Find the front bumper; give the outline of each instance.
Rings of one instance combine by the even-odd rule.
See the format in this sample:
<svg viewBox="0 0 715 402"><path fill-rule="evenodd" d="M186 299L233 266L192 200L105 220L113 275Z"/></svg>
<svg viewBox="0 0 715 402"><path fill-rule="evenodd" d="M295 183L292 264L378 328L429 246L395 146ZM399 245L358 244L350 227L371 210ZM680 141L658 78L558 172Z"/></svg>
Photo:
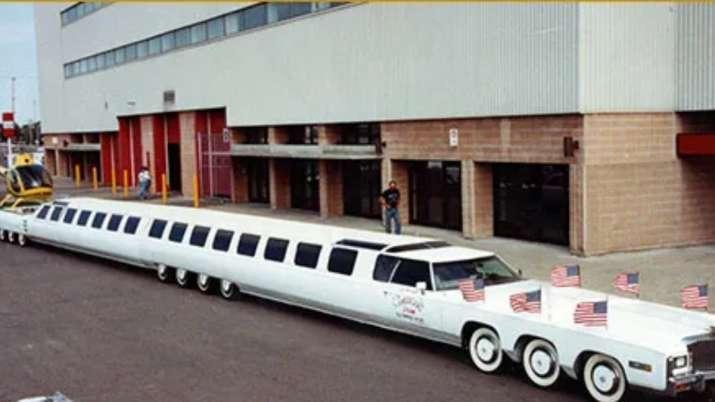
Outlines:
<svg viewBox="0 0 715 402"><path fill-rule="evenodd" d="M695 371L691 373L683 374L675 376L669 378L668 383L668 388L667 393L671 395L676 395L682 392L693 390L697 392L704 392L707 386L709 381L715 381L715 370L709 370L707 371Z"/></svg>

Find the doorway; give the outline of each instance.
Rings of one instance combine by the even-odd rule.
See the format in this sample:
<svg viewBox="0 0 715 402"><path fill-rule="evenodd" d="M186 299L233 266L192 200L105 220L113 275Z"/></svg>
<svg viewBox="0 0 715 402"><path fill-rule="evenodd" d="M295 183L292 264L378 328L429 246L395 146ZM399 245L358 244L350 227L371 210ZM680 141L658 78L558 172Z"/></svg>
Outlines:
<svg viewBox="0 0 715 402"><path fill-rule="evenodd" d="M291 193L291 206L294 208L319 211L319 173L317 161L311 160L293 160L291 166L291 181L290 185Z"/></svg>
<svg viewBox="0 0 715 402"><path fill-rule="evenodd" d="M381 165L380 161L343 161L343 190L344 210L345 214L350 215L372 218L380 218L381 214L381 209L378 199L381 189Z"/></svg>
<svg viewBox="0 0 715 402"><path fill-rule="evenodd" d="M269 174L268 159L253 158L247 158L244 161L246 167L248 183L248 198L249 202L260 203L268 203L270 194L269 191Z"/></svg>
<svg viewBox="0 0 715 402"><path fill-rule="evenodd" d="M421 225L439 227L457 230L462 230L461 179L461 162L431 161L412 163L410 167L410 222Z"/></svg>
<svg viewBox="0 0 715 402"><path fill-rule="evenodd" d="M176 143L169 143L167 147L168 155L168 182L169 191L181 193L182 189L181 170L180 145Z"/></svg>

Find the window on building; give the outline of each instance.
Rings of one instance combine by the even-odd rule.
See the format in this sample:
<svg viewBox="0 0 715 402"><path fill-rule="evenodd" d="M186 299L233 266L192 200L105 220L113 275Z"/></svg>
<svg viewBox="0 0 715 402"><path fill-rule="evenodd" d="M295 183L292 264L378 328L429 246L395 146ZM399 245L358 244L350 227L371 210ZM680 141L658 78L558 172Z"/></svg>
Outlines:
<svg viewBox="0 0 715 402"><path fill-rule="evenodd" d="M169 235L169 240L173 242L181 243L187 229L187 224L179 222L175 222L172 226Z"/></svg>
<svg viewBox="0 0 715 402"><path fill-rule="evenodd" d="M148 54L151 55L155 55L160 53L161 51L161 39L160 37L157 37L149 39L148 44Z"/></svg>
<svg viewBox="0 0 715 402"><path fill-rule="evenodd" d="M202 42L206 40L207 36L206 23L201 23L195 25L191 27L191 43L194 44Z"/></svg>
<svg viewBox="0 0 715 402"><path fill-rule="evenodd" d="M129 234L135 234L138 228L141 219L138 217L133 216L129 216L124 227L124 233Z"/></svg>
<svg viewBox="0 0 715 402"><path fill-rule="evenodd" d="M203 247L206 243L210 229L209 227L201 226L196 225L193 229L190 238L190 244L194 246Z"/></svg>
<svg viewBox="0 0 715 402"><path fill-rule="evenodd" d="M186 27L188 28L183 28L176 31L175 36L175 43L177 48L187 46L191 44L191 27Z"/></svg>
<svg viewBox="0 0 715 402"><path fill-rule="evenodd" d="M225 34L224 17L220 17L209 21L208 24L208 39L212 39L224 36Z"/></svg>
<svg viewBox="0 0 715 402"><path fill-rule="evenodd" d="M300 242L297 246L296 254L294 259L294 263L298 266L309 268L315 268L317 265L321 250L322 247L320 245Z"/></svg>
<svg viewBox="0 0 715 402"><path fill-rule="evenodd" d="M45 205L39 210L36 216L39 219L45 219L48 213L49 213L50 207L47 205Z"/></svg>
<svg viewBox="0 0 715 402"><path fill-rule="evenodd" d="M296 17L301 15L311 13L311 2L299 2L281 3L275 2L277 3L268 3L267 7L268 18L267 16L268 23L272 23Z"/></svg>
<svg viewBox="0 0 715 402"><path fill-rule="evenodd" d="M240 13L236 12L228 15L225 17L225 21L226 33L228 35L236 33L241 30L240 19Z"/></svg>
<svg viewBox="0 0 715 402"><path fill-rule="evenodd" d="M231 241L233 237L234 233L233 231L219 229L216 233L213 241L212 248L219 251L228 251Z"/></svg>
<svg viewBox="0 0 715 402"><path fill-rule="evenodd" d="M110 217L107 228L107 230L112 231L117 231L120 225L123 216L118 214L112 214Z"/></svg>
<svg viewBox="0 0 715 402"><path fill-rule="evenodd" d="M108 68L114 66L115 62L113 61L115 60L114 55L112 51L108 51L110 52L106 52L103 54L105 62L105 66Z"/></svg>
<svg viewBox="0 0 715 402"><path fill-rule="evenodd" d="M125 48L119 48L114 51L114 58L115 64L123 64L125 60Z"/></svg>
<svg viewBox="0 0 715 402"><path fill-rule="evenodd" d="M339 126L340 132L340 144L359 145L372 145L378 143L380 140L380 123L361 123L359 124L347 124Z"/></svg>
<svg viewBox="0 0 715 402"><path fill-rule="evenodd" d="M56 206L52 211L52 213L50 219L53 221L58 221L60 217L61 213L63 209L62 207Z"/></svg>
<svg viewBox="0 0 715 402"><path fill-rule="evenodd" d="M373 279L382 282L389 282L395 269L398 264L399 260L394 257L383 255L379 255L375 262L375 266L373 274Z"/></svg>
<svg viewBox="0 0 715 402"><path fill-rule="evenodd" d="M86 226L87 223L91 214L91 211L86 210L82 210L80 213L77 223L78 226Z"/></svg>
<svg viewBox="0 0 715 402"><path fill-rule="evenodd" d="M268 144L267 136L268 128L266 127L246 127L241 129L242 132L245 133L245 144Z"/></svg>
<svg viewBox="0 0 715 402"><path fill-rule="evenodd" d="M267 24L267 11L266 4L261 4L259 5L253 6L242 10L241 15L241 26L245 29L250 29L265 25Z"/></svg>
<svg viewBox="0 0 715 402"><path fill-rule="evenodd" d="M98 70L106 68L105 67L105 61L104 56L103 54L99 54L101 55L94 56L96 65Z"/></svg>
<svg viewBox="0 0 715 402"><path fill-rule="evenodd" d="M264 254L264 258L267 260L281 262L284 260L289 242L289 241L285 239L273 238L269 238L267 242Z"/></svg>
<svg viewBox="0 0 715 402"><path fill-rule="evenodd" d="M88 59L87 57L88 68L88 72L92 72L96 70L97 68L96 61L95 57L89 57Z"/></svg>
<svg viewBox="0 0 715 402"><path fill-rule="evenodd" d="M152 223L151 228L150 226L149 236L153 238L160 239L162 238L165 229L168 221L159 219L155 219Z"/></svg>
<svg viewBox="0 0 715 402"><path fill-rule="evenodd" d="M254 256L255 255L260 238L260 236L247 233L245 233L240 236L237 252L239 255Z"/></svg>
<svg viewBox="0 0 715 402"><path fill-rule="evenodd" d="M285 126L283 129L287 132L288 136L288 140L290 144L311 145L318 144L318 130L316 126L307 126L298 125L294 126Z"/></svg>
<svg viewBox="0 0 715 402"><path fill-rule="evenodd" d="M76 214L77 210L74 208L68 208L63 219L64 223L71 224Z"/></svg>
<svg viewBox="0 0 715 402"><path fill-rule="evenodd" d="M350 275L352 274L357 256L357 252L358 251L340 248L335 248L331 251L328 263L328 271L345 275Z"/></svg>
<svg viewBox="0 0 715 402"><path fill-rule="evenodd" d="M80 74L83 74L87 72L87 61L86 59L82 59L81 61L80 59Z"/></svg>
<svg viewBox="0 0 715 402"><path fill-rule="evenodd" d="M140 59L147 57L148 53L148 41L141 41L136 44L137 48L137 58Z"/></svg>
<svg viewBox="0 0 715 402"><path fill-rule="evenodd" d="M100 229L101 228L106 217L106 213L98 212L97 212L94 217L92 223L92 228Z"/></svg>
<svg viewBox="0 0 715 402"><path fill-rule="evenodd" d="M176 47L176 40L175 33L173 32L168 32L170 33L166 33L161 36L161 51L164 52L170 51Z"/></svg>
<svg viewBox="0 0 715 402"><path fill-rule="evenodd" d="M130 44L125 47L125 57L127 62L135 60L137 57L137 45L135 44Z"/></svg>
<svg viewBox="0 0 715 402"><path fill-rule="evenodd" d="M65 64L64 67L64 76L65 78L69 78L72 76L72 72L71 65L67 64Z"/></svg>
<svg viewBox="0 0 715 402"><path fill-rule="evenodd" d="M432 289L429 267L428 262L412 260L401 259L400 262L392 276L391 283L394 283L414 287L419 282L426 282L428 291Z"/></svg>

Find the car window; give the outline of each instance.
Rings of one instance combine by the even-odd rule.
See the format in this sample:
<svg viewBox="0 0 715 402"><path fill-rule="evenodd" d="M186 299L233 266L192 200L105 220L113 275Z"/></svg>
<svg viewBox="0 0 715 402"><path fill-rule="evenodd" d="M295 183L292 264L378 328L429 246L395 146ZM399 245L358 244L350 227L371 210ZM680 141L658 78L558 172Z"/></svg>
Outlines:
<svg viewBox="0 0 715 402"><path fill-rule="evenodd" d="M239 243L237 249L237 253L241 255L251 256L255 255L260 238L260 236L247 233L245 233L240 235Z"/></svg>
<svg viewBox="0 0 715 402"><path fill-rule="evenodd" d="M45 219L50 209L51 208L47 205L46 205L42 207L37 214L37 218L40 219Z"/></svg>
<svg viewBox="0 0 715 402"><path fill-rule="evenodd" d="M107 230L112 231L117 231L120 225L123 216L118 214L112 214L110 217L107 228Z"/></svg>
<svg viewBox="0 0 715 402"><path fill-rule="evenodd" d="M50 219L53 221L58 221L60 217L61 213L63 209L62 207L57 206L53 208Z"/></svg>
<svg viewBox="0 0 715 402"><path fill-rule="evenodd" d="M173 242L181 243L183 239L188 226L187 224L179 222L175 222L172 226L171 230L169 234L169 240Z"/></svg>
<svg viewBox="0 0 715 402"><path fill-rule="evenodd" d="M165 220L158 219L154 219L150 228L149 235L150 237L160 239L162 238L163 234L167 224L167 221Z"/></svg>
<svg viewBox="0 0 715 402"><path fill-rule="evenodd" d="M392 276L392 274L399 261L396 257L394 257L383 255L379 255L376 261L374 270L373 275L373 279L379 281L384 282L388 282Z"/></svg>
<svg viewBox="0 0 715 402"><path fill-rule="evenodd" d="M77 210L74 208L68 208L63 219L63 222L69 224L71 224L76 214Z"/></svg>
<svg viewBox="0 0 715 402"><path fill-rule="evenodd" d="M210 229L209 227L202 226L198 226L198 225L193 228L190 239L190 244L194 246L203 247L206 243Z"/></svg>
<svg viewBox="0 0 715 402"><path fill-rule="evenodd" d="M315 244L299 242L297 248L294 263L298 266L309 268L315 268L317 264L320 254L322 246Z"/></svg>
<svg viewBox="0 0 715 402"><path fill-rule="evenodd" d="M77 223L78 226L86 226L91 214L91 211L87 210L82 210L79 215L79 217Z"/></svg>
<svg viewBox="0 0 715 402"><path fill-rule="evenodd" d="M138 226L140 222L140 217L131 216L129 218L128 216L124 229L124 233L129 234L135 234L137 230Z"/></svg>
<svg viewBox="0 0 715 402"><path fill-rule="evenodd" d="M285 239L273 238L269 238L267 242L264 254L264 258L267 260L281 262L284 260L289 241Z"/></svg>
<svg viewBox="0 0 715 402"><path fill-rule="evenodd" d="M328 271L345 275L351 275L353 271L357 255L357 251L348 249L339 248L335 248L331 251L328 263Z"/></svg>
<svg viewBox="0 0 715 402"><path fill-rule="evenodd" d="M419 282L426 282L428 291L432 289L430 277L429 264L426 262L413 260L401 259L400 262L395 271L390 282L393 283L414 287Z"/></svg>
<svg viewBox="0 0 715 402"><path fill-rule="evenodd" d="M100 228L101 228L106 217L106 213L98 212L94 216L91 227L99 229Z"/></svg>
<svg viewBox="0 0 715 402"><path fill-rule="evenodd" d="M234 233L233 231L218 229L213 241L212 249L220 251L228 251L231 241L233 237Z"/></svg>

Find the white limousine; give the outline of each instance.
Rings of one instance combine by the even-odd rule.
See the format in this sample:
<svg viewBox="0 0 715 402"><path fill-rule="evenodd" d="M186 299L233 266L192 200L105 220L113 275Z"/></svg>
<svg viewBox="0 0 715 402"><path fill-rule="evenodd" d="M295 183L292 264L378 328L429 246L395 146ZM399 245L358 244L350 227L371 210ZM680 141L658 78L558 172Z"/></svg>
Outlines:
<svg viewBox="0 0 715 402"><path fill-rule="evenodd" d="M608 326L593 328L574 324L574 309L578 302L605 300L605 294L578 288L551 287L548 283L525 279L493 253L449 245L441 241L417 237L400 236L207 210L81 198L46 203L27 215L0 212L0 235L21 244L33 241L155 270L160 281L175 280L180 287L195 286L207 293L215 287L224 298L234 298L242 292L311 309L464 348L476 368L487 373L496 372L507 358L522 364L529 379L540 388L554 385L562 372L575 379L582 379L589 394L599 402L620 401L629 386L673 395L689 390L712 393L715 386L715 316L626 298L608 296ZM542 310L539 314L513 312L509 295L541 289ZM466 278L483 278L485 301L465 302L457 283Z"/></svg>

